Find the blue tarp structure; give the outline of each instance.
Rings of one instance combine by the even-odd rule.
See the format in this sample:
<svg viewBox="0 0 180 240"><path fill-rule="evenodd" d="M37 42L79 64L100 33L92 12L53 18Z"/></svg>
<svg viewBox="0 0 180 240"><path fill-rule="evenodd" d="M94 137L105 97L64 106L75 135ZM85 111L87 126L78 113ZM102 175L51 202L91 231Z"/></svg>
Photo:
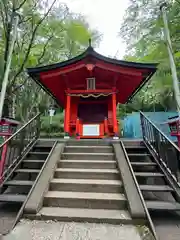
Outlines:
<svg viewBox="0 0 180 240"><path fill-rule="evenodd" d="M142 138L142 134L140 120L140 114L139 112L135 112L131 114L130 114L127 116L122 120L121 119L121 123L123 127L123 137L126 138ZM177 116L177 112L144 112L144 113L160 130L168 136L171 140L176 141L176 137L172 137L170 136L170 132L168 124L162 124L167 121L168 121L168 118L171 117Z"/></svg>

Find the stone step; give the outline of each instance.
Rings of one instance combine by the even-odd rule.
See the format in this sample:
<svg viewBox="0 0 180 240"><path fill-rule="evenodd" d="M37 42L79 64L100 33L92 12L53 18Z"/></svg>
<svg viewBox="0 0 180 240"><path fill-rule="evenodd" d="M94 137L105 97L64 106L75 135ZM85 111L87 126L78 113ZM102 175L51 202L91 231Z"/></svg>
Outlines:
<svg viewBox="0 0 180 240"><path fill-rule="evenodd" d="M25 159L24 161L23 159L23 163L40 163L42 164L46 161L44 160L37 160L33 159L35 160L31 159Z"/></svg>
<svg viewBox="0 0 180 240"><path fill-rule="evenodd" d="M122 193L106 193L86 192L78 192L58 191L48 191L44 198L44 206L57 207L79 208L103 209L126 209L127 207L127 201L125 197Z"/></svg>
<svg viewBox="0 0 180 240"><path fill-rule="evenodd" d="M125 147L130 146L136 146L134 147L139 146L137 147L141 146L144 146L143 141L143 139L124 139L126 138L122 139L122 141Z"/></svg>
<svg viewBox="0 0 180 240"><path fill-rule="evenodd" d="M132 223L132 219L128 212L129 211L121 210L116 210L96 209L92 209L74 208L70 208L50 207L43 207L37 215L37 219L39 214L40 218L40 219L49 220L54 220L65 221L70 222L68 221L79 222L102 223L115 224L130 224Z"/></svg>
<svg viewBox="0 0 180 240"><path fill-rule="evenodd" d="M86 146L75 146L69 145L65 147L64 152L67 153L80 153L78 152L85 153L113 153L113 147L111 146L92 146L94 145Z"/></svg>
<svg viewBox="0 0 180 240"><path fill-rule="evenodd" d="M149 161L149 160L151 156L149 153L128 153L129 160L133 162L134 161L138 162L141 161Z"/></svg>
<svg viewBox="0 0 180 240"><path fill-rule="evenodd" d="M141 171L145 172L143 171L148 172L158 172L157 164L152 162L131 162L131 164L133 168L134 171L137 172L143 172Z"/></svg>
<svg viewBox="0 0 180 240"><path fill-rule="evenodd" d="M38 145L33 147L33 152L50 152L52 148L53 147L49 146Z"/></svg>
<svg viewBox="0 0 180 240"><path fill-rule="evenodd" d="M136 145L138 146L134 145L136 146L131 145L127 145L126 147L125 145L125 148L128 154L129 153L147 153L148 151L146 147L144 146L140 146Z"/></svg>
<svg viewBox="0 0 180 240"><path fill-rule="evenodd" d="M21 203L25 201L27 196L22 194L0 194L0 202L8 202Z"/></svg>
<svg viewBox="0 0 180 240"><path fill-rule="evenodd" d="M107 161L100 160L102 161L92 160L60 160L58 163L58 168L77 168L92 169L115 169L117 166L117 164L115 160L110 160L112 161L106 160Z"/></svg>
<svg viewBox="0 0 180 240"><path fill-rule="evenodd" d="M151 185L147 184L149 185L139 185L139 186L141 190L141 191L145 191L160 192L172 192L174 191L170 186L166 185Z"/></svg>
<svg viewBox="0 0 180 240"><path fill-rule="evenodd" d="M34 169L41 169L43 165L45 162L45 160L32 160L34 159L30 160L32 159L29 159L25 160L22 162L23 166L23 168L29 169L27 168Z"/></svg>
<svg viewBox="0 0 180 240"><path fill-rule="evenodd" d="M27 156L28 159L35 160L33 159L40 160L45 160L49 154L49 152L42 152L44 151L40 152L36 151L37 152L29 152Z"/></svg>
<svg viewBox="0 0 180 240"><path fill-rule="evenodd" d="M116 169L85 169L67 168L57 168L55 171L54 177L57 178L75 179L96 179L113 180L120 180L120 174L118 170Z"/></svg>
<svg viewBox="0 0 180 240"><path fill-rule="evenodd" d="M157 166L157 164L152 162L133 162L130 164L134 167L143 167L147 166L150 167L148 166L152 167Z"/></svg>
<svg viewBox="0 0 180 240"><path fill-rule="evenodd" d="M40 169L26 169L22 168L24 169L16 169L15 172L18 173L30 173L30 174L34 173L38 174L40 171Z"/></svg>
<svg viewBox="0 0 180 240"><path fill-rule="evenodd" d="M89 159L87 160L85 155L84 154L84 158L80 159L64 159L61 157L60 161L63 160L76 161L104 161L102 162L109 161L117 161L114 159L107 160L105 159L98 159L98 157L95 159Z"/></svg>
<svg viewBox="0 0 180 240"><path fill-rule="evenodd" d="M60 179L53 178L50 184L50 190L53 191L69 191L86 192L90 192L109 193L122 193L123 191L123 185L121 181L117 180L111 180L91 179L68 179L58 178Z"/></svg>
<svg viewBox="0 0 180 240"><path fill-rule="evenodd" d="M33 146L33 150L31 151L35 152L33 151L40 152L50 152L55 142L51 142L41 141L42 142L38 142Z"/></svg>
<svg viewBox="0 0 180 240"><path fill-rule="evenodd" d="M153 172L134 172L135 176L138 177L164 177L164 175L158 172L157 173Z"/></svg>
<svg viewBox="0 0 180 240"><path fill-rule="evenodd" d="M113 153L84 153L78 152L80 153L63 153L61 156L62 159L67 159L71 160L72 159L79 160L83 159L84 161L84 159L89 160L115 160L115 154Z"/></svg>
<svg viewBox="0 0 180 240"><path fill-rule="evenodd" d="M53 146L56 141L57 140L53 140L47 139L46 140L38 139L37 143L36 143L35 147L53 147Z"/></svg>
<svg viewBox="0 0 180 240"><path fill-rule="evenodd" d="M20 186L18 187L25 186L32 186L34 182L35 181L21 180L9 180L11 181L6 181L4 184L4 185L9 186L17 186L15 187Z"/></svg>
<svg viewBox="0 0 180 240"><path fill-rule="evenodd" d="M97 140L93 139L82 139L80 140L70 140L65 144L69 146L70 146L74 145L72 146L106 146L110 145L109 146L111 145L111 141L106 140L102 140L98 139Z"/></svg>
<svg viewBox="0 0 180 240"><path fill-rule="evenodd" d="M154 211L180 211L180 204L176 202L172 202L160 201L145 201L148 209Z"/></svg>

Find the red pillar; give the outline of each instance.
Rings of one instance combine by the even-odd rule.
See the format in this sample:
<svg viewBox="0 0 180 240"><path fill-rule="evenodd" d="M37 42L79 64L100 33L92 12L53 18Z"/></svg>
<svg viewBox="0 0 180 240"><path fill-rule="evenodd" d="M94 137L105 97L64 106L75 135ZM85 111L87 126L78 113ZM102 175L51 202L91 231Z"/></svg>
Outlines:
<svg viewBox="0 0 180 240"><path fill-rule="evenodd" d="M115 91L112 95L112 106L113 114L112 112L113 116L113 126L114 134L117 135L118 133L117 119L116 112L116 93Z"/></svg>
<svg viewBox="0 0 180 240"><path fill-rule="evenodd" d="M65 117L65 121L64 119L65 122L64 127L65 133L68 133L69 135L69 131L70 119L70 109L71 97L68 93L67 95L66 98L66 102Z"/></svg>

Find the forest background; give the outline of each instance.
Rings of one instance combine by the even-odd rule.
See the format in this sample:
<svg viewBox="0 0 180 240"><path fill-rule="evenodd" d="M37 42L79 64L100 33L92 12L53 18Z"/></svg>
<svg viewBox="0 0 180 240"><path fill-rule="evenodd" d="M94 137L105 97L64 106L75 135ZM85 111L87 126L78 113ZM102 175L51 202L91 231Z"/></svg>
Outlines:
<svg viewBox="0 0 180 240"><path fill-rule="evenodd" d="M103 35L95 29L91 29L84 16L71 12L65 4L59 4L56 0L52 1L50 6L47 0L1 0L0 5L0 85L2 81L7 62L8 53L12 37L13 21L15 13L20 13L21 17L18 28L17 40L13 52L11 68L3 112L5 116L10 116L24 123L39 111L43 113L41 124L41 135L60 136L63 134L63 126L64 114L61 108L57 108L57 113L53 118L51 125L48 113L49 106L55 102L33 81L27 76L26 67L30 67L39 66L66 60L78 55L87 48L89 38L91 38L93 47L97 47L100 43ZM175 111L176 107L173 91L172 78L166 44L164 40L163 26L163 20L159 9L160 3L158 0L129 0L129 5L124 16L124 20L119 30L119 35L125 41L127 48L125 60L140 62L159 62L158 70L150 82L146 84L143 88L133 99L130 103L123 105L118 105L117 110L117 114L119 119L134 111ZM167 12L174 56L177 68L178 78L180 75L180 32L179 28L180 16L180 0L169 1Z"/></svg>

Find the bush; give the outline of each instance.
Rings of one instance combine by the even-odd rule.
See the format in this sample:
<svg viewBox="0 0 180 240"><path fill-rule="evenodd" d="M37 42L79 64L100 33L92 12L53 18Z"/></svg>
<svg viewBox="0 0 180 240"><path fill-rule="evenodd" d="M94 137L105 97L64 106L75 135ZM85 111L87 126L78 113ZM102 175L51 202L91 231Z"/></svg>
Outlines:
<svg viewBox="0 0 180 240"><path fill-rule="evenodd" d="M53 135L62 136L62 135L64 132L64 113L59 113L61 114L56 114L56 115L52 117L52 121L50 125L50 116L46 115L48 116L42 116L41 119L41 135Z"/></svg>

